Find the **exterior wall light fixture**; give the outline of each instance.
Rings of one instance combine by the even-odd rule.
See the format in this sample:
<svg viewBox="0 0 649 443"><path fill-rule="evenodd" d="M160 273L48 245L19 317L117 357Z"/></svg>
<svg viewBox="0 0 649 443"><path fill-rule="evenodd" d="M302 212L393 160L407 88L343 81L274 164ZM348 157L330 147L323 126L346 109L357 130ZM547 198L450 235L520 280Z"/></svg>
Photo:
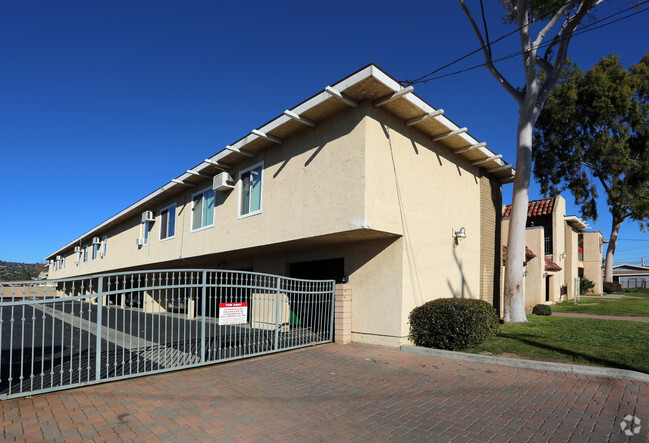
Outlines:
<svg viewBox="0 0 649 443"><path fill-rule="evenodd" d="M466 238L466 231L464 227L463 227L459 230L454 232L454 238L458 239L461 238Z"/></svg>
<svg viewBox="0 0 649 443"><path fill-rule="evenodd" d="M561 255L562 260L563 259L566 259L567 255L568 254L564 251Z"/></svg>

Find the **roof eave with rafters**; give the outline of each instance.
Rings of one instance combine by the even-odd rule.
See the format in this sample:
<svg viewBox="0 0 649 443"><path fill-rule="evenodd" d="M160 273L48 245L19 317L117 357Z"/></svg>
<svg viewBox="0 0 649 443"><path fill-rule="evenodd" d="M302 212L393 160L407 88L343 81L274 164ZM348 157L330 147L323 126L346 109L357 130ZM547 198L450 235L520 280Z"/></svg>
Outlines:
<svg viewBox="0 0 649 443"><path fill-rule="evenodd" d="M289 125L316 127L319 119L313 117L324 104L335 100L343 107L356 107L362 100L371 100L375 106L401 118L406 126L413 126L430 136L432 142L441 144L459 156L469 161L471 165L479 167L503 184L512 182L515 175L513 164L508 163L471 135L465 127L458 126L445 115L443 109L435 109L414 93L412 87L402 87L400 83L375 65L371 64L330 86L260 127L253 130L247 135L182 174L53 253L47 256L47 260L90 237L98 231L108 228L124 217L131 216L147 205L158 200L170 192L177 192L178 187L191 187L208 175L232 169L234 164L246 158L254 158L258 152L273 145L282 144L283 140L278 131L290 135L291 131L285 128ZM370 81L375 97L369 89L359 86ZM323 119L338 111L324 115Z"/></svg>

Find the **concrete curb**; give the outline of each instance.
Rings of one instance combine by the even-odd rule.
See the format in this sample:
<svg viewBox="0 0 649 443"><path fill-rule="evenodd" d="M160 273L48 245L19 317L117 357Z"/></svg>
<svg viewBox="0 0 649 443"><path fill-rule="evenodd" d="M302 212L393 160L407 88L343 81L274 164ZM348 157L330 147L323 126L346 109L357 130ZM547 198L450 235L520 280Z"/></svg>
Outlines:
<svg viewBox="0 0 649 443"><path fill-rule="evenodd" d="M403 345L399 348L404 352L407 352L425 356L444 358L480 363L499 365L527 369L560 372L601 377L605 377L626 379L649 383L649 374L628 370L612 368L604 368L589 366L521 359L484 355L450 351L420 347L412 345Z"/></svg>

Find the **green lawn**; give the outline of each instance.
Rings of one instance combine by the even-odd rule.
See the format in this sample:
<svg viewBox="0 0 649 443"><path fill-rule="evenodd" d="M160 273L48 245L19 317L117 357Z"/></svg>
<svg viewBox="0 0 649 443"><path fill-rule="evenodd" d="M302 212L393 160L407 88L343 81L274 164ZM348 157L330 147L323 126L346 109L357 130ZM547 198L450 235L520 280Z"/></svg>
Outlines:
<svg viewBox="0 0 649 443"><path fill-rule="evenodd" d="M649 317L649 294L645 293L627 293L624 297L618 299L598 297L590 297L582 296L578 304L575 305L573 300L568 300L551 307L553 312L581 313L599 315L628 316Z"/></svg>
<svg viewBox="0 0 649 443"><path fill-rule="evenodd" d="M497 336L480 346L466 350L466 352L478 353L486 351L496 355L520 356L538 360L562 362L627 369L649 373L649 323L608 320L528 315L528 323L508 325L501 325Z"/></svg>

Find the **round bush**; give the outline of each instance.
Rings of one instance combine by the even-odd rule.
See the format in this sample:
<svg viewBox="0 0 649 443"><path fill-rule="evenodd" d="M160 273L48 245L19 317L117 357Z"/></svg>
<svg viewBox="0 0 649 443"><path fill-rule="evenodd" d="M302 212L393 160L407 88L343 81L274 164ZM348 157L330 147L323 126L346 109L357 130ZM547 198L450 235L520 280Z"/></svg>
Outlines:
<svg viewBox="0 0 649 443"><path fill-rule="evenodd" d="M549 316L552 314L551 307L548 305L542 304L538 304L533 307L532 312L533 315L538 315Z"/></svg>
<svg viewBox="0 0 649 443"><path fill-rule="evenodd" d="M622 292L622 288L620 283L618 282L604 282L603 285L603 292L608 294Z"/></svg>
<svg viewBox="0 0 649 443"><path fill-rule="evenodd" d="M458 350L477 345L496 335L499 325L499 319L494 307L487 302L474 299L446 298L431 301L414 309L409 315L410 331L410 339L418 346L449 350Z"/></svg>

